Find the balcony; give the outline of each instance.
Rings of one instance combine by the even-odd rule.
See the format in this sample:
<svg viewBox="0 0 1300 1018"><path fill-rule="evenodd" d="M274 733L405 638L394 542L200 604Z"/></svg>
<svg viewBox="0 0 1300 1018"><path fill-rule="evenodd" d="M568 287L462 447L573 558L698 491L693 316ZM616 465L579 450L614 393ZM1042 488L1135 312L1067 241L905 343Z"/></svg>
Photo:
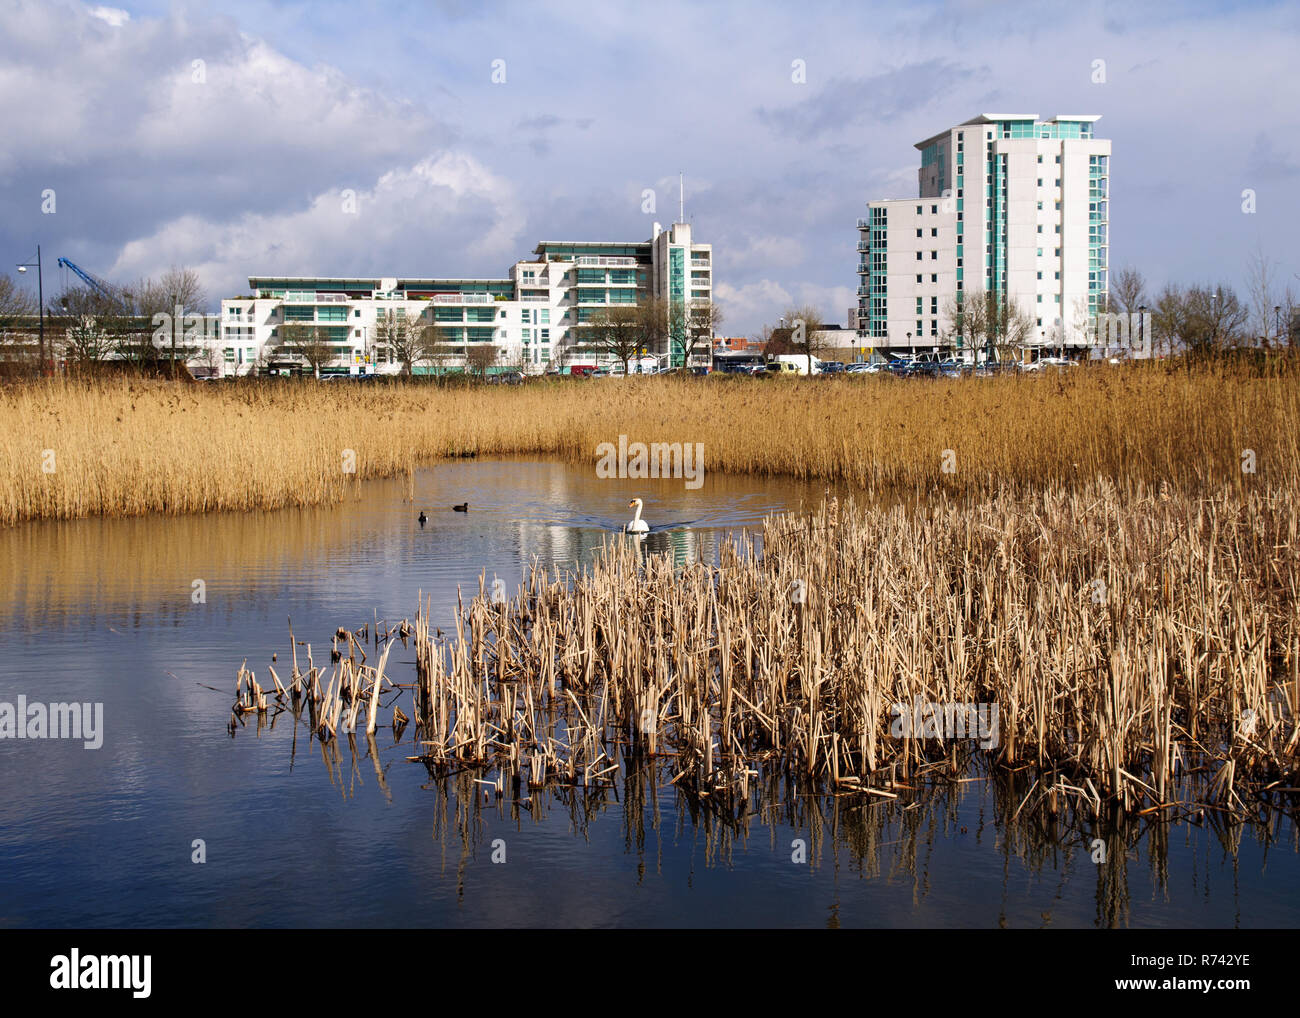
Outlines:
<svg viewBox="0 0 1300 1018"><path fill-rule="evenodd" d="M691 267L695 269L707 269L711 267L711 262L707 259L699 259L693 258L691 261Z"/></svg>
<svg viewBox="0 0 1300 1018"><path fill-rule="evenodd" d="M856 250L859 252L865 252L869 250L870 246L870 242L867 240L860 240L857 245Z"/></svg>
<svg viewBox="0 0 1300 1018"><path fill-rule="evenodd" d="M519 298L521 302L532 303L548 303L550 298L548 294L524 294Z"/></svg>
<svg viewBox="0 0 1300 1018"><path fill-rule="evenodd" d="M637 263L634 257L614 257L581 256L576 259L576 264L580 266L594 266L635 267Z"/></svg>
<svg viewBox="0 0 1300 1018"><path fill-rule="evenodd" d="M483 293L468 293L466 294L435 294L430 298L430 302L436 304L489 304L494 303L494 295Z"/></svg>

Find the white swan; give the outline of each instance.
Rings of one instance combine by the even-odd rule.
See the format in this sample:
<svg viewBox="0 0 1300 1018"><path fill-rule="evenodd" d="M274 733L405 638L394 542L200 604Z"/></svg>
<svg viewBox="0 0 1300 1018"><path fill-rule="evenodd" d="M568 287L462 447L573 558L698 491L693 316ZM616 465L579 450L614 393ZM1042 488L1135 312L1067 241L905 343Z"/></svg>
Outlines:
<svg viewBox="0 0 1300 1018"><path fill-rule="evenodd" d="M643 503L640 498L635 498L628 503L629 508L635 507L636 511L634 517L625 527L625 532L632 533L647 533L650 529L649 525L641 518Z"/></svg>

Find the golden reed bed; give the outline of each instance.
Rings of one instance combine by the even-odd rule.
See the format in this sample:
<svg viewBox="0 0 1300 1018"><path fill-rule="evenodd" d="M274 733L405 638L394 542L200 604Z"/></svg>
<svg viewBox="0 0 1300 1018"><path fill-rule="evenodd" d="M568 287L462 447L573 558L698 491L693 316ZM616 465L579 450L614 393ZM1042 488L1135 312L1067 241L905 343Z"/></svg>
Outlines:
<svg viewBox="0 0 1300 1018"><path fill-rule="evenodd" d="M349 496L364 477L409 475L419 465L447 456L513 454L554 456L595 466L597 446L626 434L630 441L703 443L706 469L843 481L870 493L991 493L1007 483L1027 490L1103 477L1180 487L1276 485L1295 490L1300 459L1300 387L1292 374L1256 375L1245 370L1141 365L1123 368L1089 367L1049 376L925 381L872 378L817 381L676 378L542 382L519 387L443 387L406 383L357 385L313 382L177 385L164 382L50 380L0 388L0 526L32 519L198 512L320 504Z"/></svg>
<svg viewBox="0 0 1300 1018"><path fill-rule="evenodd" d="M396 635L415 640L416 674L411 696L392 706L394 729L413 721L420 760L436 775L471 767L504 795L506 787L603 786L623 775L630 754L666 761L665 782L714 802L743 803L772 774L792 775L833 792L891 799L938 778L960 777L973 757L1036 777L1021 806L1099 815L1106 804L1168 817L1218 811L1242 815L1295 802L1300 726L1300 506L1282 491L1190 496L1101 482L1072 490L960 503L941 495L924 507L859 507L832 499L809 517L783 516L766 521L761 556L745 545L726 545L719 565L695 564L675 571L669 558L641 553L624 537L579 575L553 576L536 567L513 599L480 593L458 613L454 632L431 634L424 606ZM312 731L325 742L363 728L374 734L383 685L411 680L385 671L391 643L369 664L357 658L358 645L341 629L331 665L299 671L296 649L288 683L268 669L282 706L300 712L305 697ZM235 718L276 708L252 676L241 670Z"/></svg>

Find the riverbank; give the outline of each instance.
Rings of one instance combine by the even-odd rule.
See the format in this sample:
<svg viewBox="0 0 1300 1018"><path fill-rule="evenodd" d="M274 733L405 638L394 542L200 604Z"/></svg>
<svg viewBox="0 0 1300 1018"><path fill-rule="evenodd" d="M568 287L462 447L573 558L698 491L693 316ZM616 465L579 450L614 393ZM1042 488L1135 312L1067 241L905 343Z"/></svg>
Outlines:
<svg viewBox="0 0 1300 1018"><path fill-rule="evenodd" d="M447 457L526 454L596 465L600 443L628 441L702 444L705 470L814 479L878 494L989 494L1008 484L1026 490L1102 477L1189 489L1258 482L1300 488L1300 385L1291 373L1262 375L1243 368L1147 365L1077 368L1061 374L920 382L881 378L807 381L673 378L543 382L521 386L442 387L416 383L320 384L312 381L193 385L134 380L48 380L0 388L0 526L36 519L262 509L323 504L350 496L365 477L411 477L417 466Z"/></svg>

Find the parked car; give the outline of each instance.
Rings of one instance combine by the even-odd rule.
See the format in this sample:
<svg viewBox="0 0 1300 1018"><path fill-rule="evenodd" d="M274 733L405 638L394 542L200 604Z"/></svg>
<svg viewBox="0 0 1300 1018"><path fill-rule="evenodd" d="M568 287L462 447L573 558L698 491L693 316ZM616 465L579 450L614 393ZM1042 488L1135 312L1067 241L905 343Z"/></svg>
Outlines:
<svg viewBox="0 0 1300 1018"><path fill-rule="evenodd" d="M828 361L823 361L820 366L819 373L827 375L845 373L845 366L842 362Z"/></svg>
<svg viewBox="0 0 1300 1018"><path fill-rule="evenodd" d="M765 366L764 371L767 376L785 375L797 375L800 373L798 368L792 363L785 361L771 361Z"/></svg>

